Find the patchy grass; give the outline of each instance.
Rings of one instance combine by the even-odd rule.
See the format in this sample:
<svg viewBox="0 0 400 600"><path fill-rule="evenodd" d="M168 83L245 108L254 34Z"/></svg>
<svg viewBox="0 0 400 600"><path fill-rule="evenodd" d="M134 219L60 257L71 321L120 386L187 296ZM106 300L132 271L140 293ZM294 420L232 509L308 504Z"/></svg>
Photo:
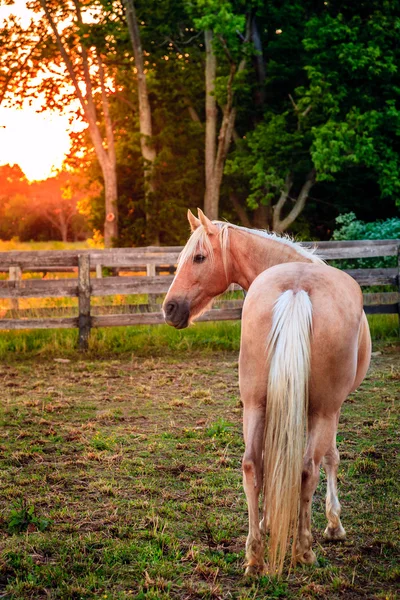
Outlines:
<svg viewBox="0 0 400 600"><path fill-rule="evenodd" d="M396 527L396 488L397 484L395 399L400 381L400 363L396 348L387 346L374 356L372 369L365 382L344 406L338 437L342 460L339 474L343 521L349 539L342 544L331 545L323 542L325 485L322 479L314 502L313 527L319 567L297 568L281 581L265 577L249 582L243 577L244 547L247 530L246 504L242 488L240 463L243 447L241 432L241 408L238 394L236 353L166 353L150 359L136 356L107 359L71 357L70 362L59 362L52 357L4 362L0 367L0 381L2 390L0 464L2 484L0 499L0 597L12 600L37 599L138 599L155 600L299 598L395 599L400 573L396 560L399 536Z"/></svg>

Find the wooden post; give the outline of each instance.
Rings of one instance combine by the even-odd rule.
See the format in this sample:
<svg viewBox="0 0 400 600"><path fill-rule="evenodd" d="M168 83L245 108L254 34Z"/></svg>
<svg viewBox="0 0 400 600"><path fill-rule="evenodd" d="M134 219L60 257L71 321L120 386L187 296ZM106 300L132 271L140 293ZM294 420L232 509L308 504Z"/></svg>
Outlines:
<svg viewBox="0 0 400 600"><path fill-rule="evenodd" d="M90 271L90 254L83 254L78 256L78 288L79 310L79 317L78 321L79 331L79 350L88 350L89 337L91 326L90 306L91 300Z"/></svg>
<svg viewBox="0 0 400 600"><path fill-rule="evenodd" d="M157 312L157 299L158 295L156 294L148 294L148 303L150 312ZM147 276L152 277L156 276L156 265L154 264L147 264L146 267L146 272Z"/></svg>
<svg viewBox="0 0 400 600"><path fill-rule="evenodd" d="M97 264L96 267L96 278L102 278L102 266L101 264Z"/></svg>
<svg viewBox="0 0 400 600"><path fill-rule="evenodd" d="M9 281L13 281L18 282L21 280L22 272L21 268L18 266L11 266L13 267L9 267ZM14 312L19 310L19 301L17 297L11 299L11 308ZM16 287L18 287L18 283L17 282Z"/></svg>

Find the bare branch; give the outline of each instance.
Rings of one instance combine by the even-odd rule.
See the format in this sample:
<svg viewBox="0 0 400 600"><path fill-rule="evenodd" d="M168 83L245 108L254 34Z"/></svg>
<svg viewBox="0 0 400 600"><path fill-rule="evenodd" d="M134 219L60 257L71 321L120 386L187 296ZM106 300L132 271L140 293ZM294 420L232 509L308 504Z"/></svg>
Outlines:
<svg viewBox="0 0 400 600"><path fill-rule="evenodd" d="M295 111L298 112L299 110L299 109L293 98L291 94L289 93L288 95L290 99L292 104Z"/></svg>
<svg viewBox="0 0 400 600"><path fill-rule="evenodd" d="M284 219L280 220L280 210L279 212L277 221L275 224L275 206L274 209L274 230L279 231L285 231L295 220L300 214L304 208L305 204L307 200L311 189L315 183L316 179L316 172L314 167L308 174L293 207L288 215ZM287 198L287 194L285 200L285 202Z"/></svg>
<svg viewBox="0 0 400 600"><path fill-rule="evenodd" d="M234 64L234 61L230 52L227 46L225 39L219 34L217 36L220 41L228 60L231 64Z"/></svg>

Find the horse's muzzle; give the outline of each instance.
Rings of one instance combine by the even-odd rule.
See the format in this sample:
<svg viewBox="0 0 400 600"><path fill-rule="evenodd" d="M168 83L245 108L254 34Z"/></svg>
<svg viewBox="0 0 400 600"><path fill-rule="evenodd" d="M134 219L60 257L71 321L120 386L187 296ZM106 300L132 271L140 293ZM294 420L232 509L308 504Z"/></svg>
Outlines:
<svg viewBox="0 0 400 600"><path fill-rule="evenodd" d="M190 314L190 308L189 304L186 300L182 301L174 300L169 300L163 308L164 313L164 317L167 324L179 329L187 328Z"/></svg>

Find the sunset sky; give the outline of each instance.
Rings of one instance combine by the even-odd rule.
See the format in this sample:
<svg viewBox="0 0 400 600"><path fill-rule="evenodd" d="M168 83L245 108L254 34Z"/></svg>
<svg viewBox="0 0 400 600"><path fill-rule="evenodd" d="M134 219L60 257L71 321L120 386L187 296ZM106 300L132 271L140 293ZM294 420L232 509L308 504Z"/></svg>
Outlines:
<svg viewBox="0 0 400 600"><path fill-rule="evenodd" d="M67 116L54 112L47 111L39 114L34 107L25 106L21 109L7 107L3 105L0 109L0 164L19 164L29 180L44 179L51 175L53 168L60 168L65 155L70 146L68 131L70 130ZM13 6L0 6L0 26L5 17L12 13L20 16L23 26L28 26L31 12L26 9L26 0L16 0ZM39 107L40 103L35 106Z"/></svg>
<svg viewBox="0 0 400 600"><path fill-rule="evenodd" d="M39 115L33 108L27 107L20 110L0 107L0 164L19 164L29 180L44 179L51 175L52 167L59 168L70 145L68 131L69 125L67 116L46 112Z"/></svg>

